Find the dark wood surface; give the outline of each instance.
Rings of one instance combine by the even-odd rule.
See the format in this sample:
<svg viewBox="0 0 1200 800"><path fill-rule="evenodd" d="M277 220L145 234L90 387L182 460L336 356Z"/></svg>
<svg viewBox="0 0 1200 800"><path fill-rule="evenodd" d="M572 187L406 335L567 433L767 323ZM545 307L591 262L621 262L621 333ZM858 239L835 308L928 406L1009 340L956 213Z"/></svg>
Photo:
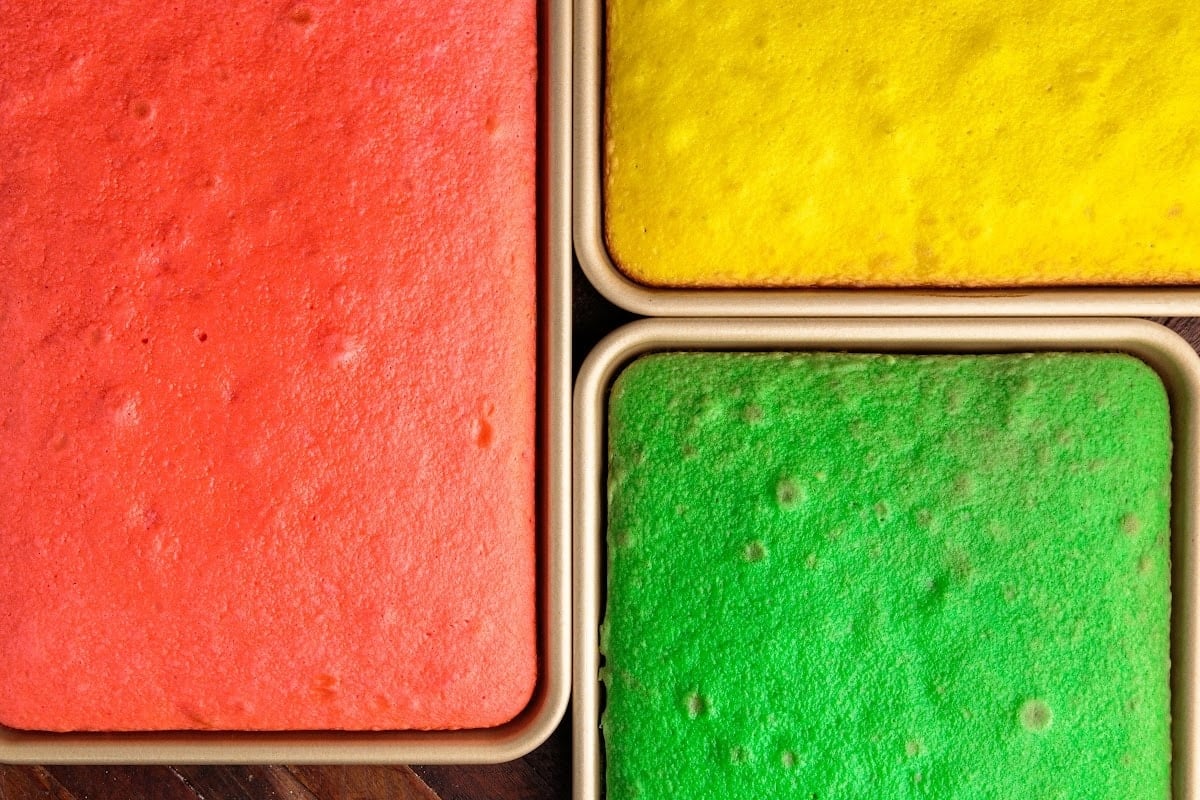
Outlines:
<svg viewBox="0 0 1200 800"><path fill-rule="evenodd" d="M570 797L570 757L569 712L547 743L524 758L507 764L480 766L341 767L256 766L252 767L122 767L0 766L0 800L23 800L30 798L58 800L360 800L559 800ZM607 331L632 318L602 301L577 273L575 365ZM1200 318L1168 318L1159 320L1181 334L1200 351Z"/></svg>

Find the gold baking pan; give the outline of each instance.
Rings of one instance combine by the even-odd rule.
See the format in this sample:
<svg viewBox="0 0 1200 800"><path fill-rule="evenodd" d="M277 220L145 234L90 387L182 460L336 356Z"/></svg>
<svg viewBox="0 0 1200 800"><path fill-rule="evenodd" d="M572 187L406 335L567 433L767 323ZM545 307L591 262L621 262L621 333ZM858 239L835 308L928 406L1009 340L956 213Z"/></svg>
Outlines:
<svg viewBox="0 0 1200 800"><path fill-rule="evenodd" d="M577 0L575 4L574 67L573 236L583 272L605 297L622 308L644 316L806 316L817 317L844 316L1146 316L1151 317L1200 315L1200 286L1022 288L1018 289L896 289L884 288L806 289L802 288L750 289L658 288L633 281L618 268L607 247L604 228L603 179L605 76L605 0Z"/></svg>
<svg viewBox="0 0 1200 800"><path fill-rule="evenodd" d="M570 5L556 0L540 7L541 80L539 118L539 315L538 548L537 552L539 676L531 702L514 720L496 728L452 731L316 732L247 732L45 733L0 728L0 762L33 764L274 763L353 764L423 763L495 763L516 759L540 745L556 728L566 708L570 687L570 522L571 250L569 213L570 83Z"/></svg>
<svg viewBox="0 0 1200 800"><path fill-rule="evenodd" d="M850 351L877 353L973 354L1050 351L1123 352L1142 360L1158 373L1168 393L1173 441L1171 520L1171 716L1173 796L1178 800L1200 798L1196 768L1199 743L1196 701L1196 629L1199 600L1196 589L1196 506L1200 496L1197 456L1200 451L1200 357L1182 338L1159 324L1133 319L1017 319L878 320L720 319L643 320L622 327L602 341L587 358L576 381L574 437L574 616L573 773L575 800L597 800L604 796L601 721L603 689L598 677L601 664L598 637L605 602L606 426L609 389L622 367L643 354L660 351Z"/></svg>

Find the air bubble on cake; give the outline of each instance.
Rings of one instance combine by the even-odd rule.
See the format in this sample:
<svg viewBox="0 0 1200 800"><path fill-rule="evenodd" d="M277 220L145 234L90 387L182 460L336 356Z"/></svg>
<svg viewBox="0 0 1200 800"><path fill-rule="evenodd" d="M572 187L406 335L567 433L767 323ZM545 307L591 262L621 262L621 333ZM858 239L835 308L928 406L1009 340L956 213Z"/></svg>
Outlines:
<svg viewBox="0 0 1200 800"><path fill-rule="evenodd" d="M481 416L474 419L471 426L471 439L479 448L486 448L490 446L493 440L494 433L493 428L486 416Z"/></svg>
<svg viewBox="0 0 1200 800"><path fill-rule="evenodd" d="M84 331L83 338L86 343L92 346L100 346L111 342L112 338L112 332L110 327L101 323L97 323L88 326Z"/></svg>
<svg viewBox="0 0 1200 800"><path fill-rule="evenodd" d="M129 115L140 122L150 122L154 114L154 107L149 101L143 98L135 98L129 102Z"/></svg>
<svg viewBox="0 0 1200 800"><path fill-rule="evenodd" d="M764 414L763 408L757 404L751 403L743 407L741 414L742 419L749 424L754 424L763 420Z"/></svg>
<svg viewBox="0 0 1200 800"><path fill-rule="evenodd" d="M710 706L707 698L697 691L687 693L684 698L684 707L688 715L692 719L696 719L707 714L709 710Z"/></svg>
<svg viewBox="0 0 1200 800"><path fill-rule="evenodd" d="M1032 698L1025 701L1021 706L1019 712L1019 719L1022 727L1027 731L1034 733L1040 733L1050 728L1053 722L1053 713L1051 708L1044 700L1037 698Z"/></svg>
<svg viewBox="0 0 1200 800"><path fill-rule="evenodd" d="M156 526L160 519L159 513L152 507L144 505L140 503L135 503L128 508L125 517L126 525L132 528L144 529L148 530Z"/></svg>
<svg viewBox="0 0 1200 800"><path fill-rule="evenodd" d="M748 563L755 563L763 561L767 555L767 550L763 542L758 540L753 540L745 544L742 553L742 559Z"/></svg>
<svg viewBox="0 0 1200 800"><path fill-rule="evenodd" d="M135 391L122 387L114 387L105 393L104 404L110 423L119 428L125 428L137 426L141 421L141 414L139 406L139 396Z"/></svg>
<svg viewBox="0 0 1200 800"><path fill-rule="evenodd" d="M310 26L314 21L314 16L311 7L305 4L298 4L293 6L288 10L287 15L288 20L293 24L299 27L304 28Z"/></svg>
<svg viewBox="0 0 1200 800"><path fill-rule="evenodd" d="M802 504L807 500L807 488L795 478L790 476L786 476L778 480L775 489L776 502L781 509L787 511L793 510Z"/></svg>
<svg viewBox="0 0 1200 800"><path fill-rule="evenodd" d="M329 701L335 699L340 691L339 681L334 675L323 673L315 677L310 687L311 692L313 696L320 700Z"/></svg>
<svg viewBox="0 0 1200 800"><path fill-rule="evenodd" d="M353 337L342 332L334 332L323 337L320 343L320 351L327 363L333 366L347 365L357 359L360 355L362 348L358 341Z"/></svg>

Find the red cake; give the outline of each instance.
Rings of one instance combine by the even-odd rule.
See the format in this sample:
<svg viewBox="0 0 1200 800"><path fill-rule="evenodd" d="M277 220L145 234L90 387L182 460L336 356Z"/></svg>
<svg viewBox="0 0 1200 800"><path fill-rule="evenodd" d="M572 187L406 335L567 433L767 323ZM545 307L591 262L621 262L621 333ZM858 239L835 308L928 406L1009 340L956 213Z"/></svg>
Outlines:
<svg viewBox="0 0 1200 800"><path fill-rule="evenodd" d="M536 14L534 0L178 4L144 0L9 3L0 17L0 723L45 730L269 729L439 729L494 726L525 707L537 675L534 552Z"/></svg>

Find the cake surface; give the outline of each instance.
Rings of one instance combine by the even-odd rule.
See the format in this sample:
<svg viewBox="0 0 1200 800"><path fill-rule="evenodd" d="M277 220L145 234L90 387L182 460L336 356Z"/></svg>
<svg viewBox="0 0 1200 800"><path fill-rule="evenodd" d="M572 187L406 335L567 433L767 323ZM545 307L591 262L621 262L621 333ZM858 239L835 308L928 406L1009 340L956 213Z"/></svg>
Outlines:
<svg viewBox="0 0 1200 800"><path fill-rule="evenodd" d="M1200 283L1200 11L1199 4L1150 0L1064 0L1060 2L965 0L931 3L844 2L660 2L607 0L606 144L604 198L607 244L614 261L636 281L661 286L984 286Z"/></svg>
<svg viewBox="0 0 1200 800"><path fill-rule="evenodd" d="M0 724L39 730L483 728L505 722L525 707L537 677L534 561L536 12L533 0L426 0L388 4L237 2L214 6L140 1L9 4L0 26Z"/></svg>
<svg viewBox="0 0 1200 800"><path fill-rule="evenodd" d="M895 356L830 354L689 353L643 356L618 376L609 407L608 609L601 633L607 703L603 718L608 798L919 797L1013 797L1164 798L1170 796L1169 663L1169 497L1171 440L1168 404L1161 381L1145 364L1125 355Z"/></svg>

